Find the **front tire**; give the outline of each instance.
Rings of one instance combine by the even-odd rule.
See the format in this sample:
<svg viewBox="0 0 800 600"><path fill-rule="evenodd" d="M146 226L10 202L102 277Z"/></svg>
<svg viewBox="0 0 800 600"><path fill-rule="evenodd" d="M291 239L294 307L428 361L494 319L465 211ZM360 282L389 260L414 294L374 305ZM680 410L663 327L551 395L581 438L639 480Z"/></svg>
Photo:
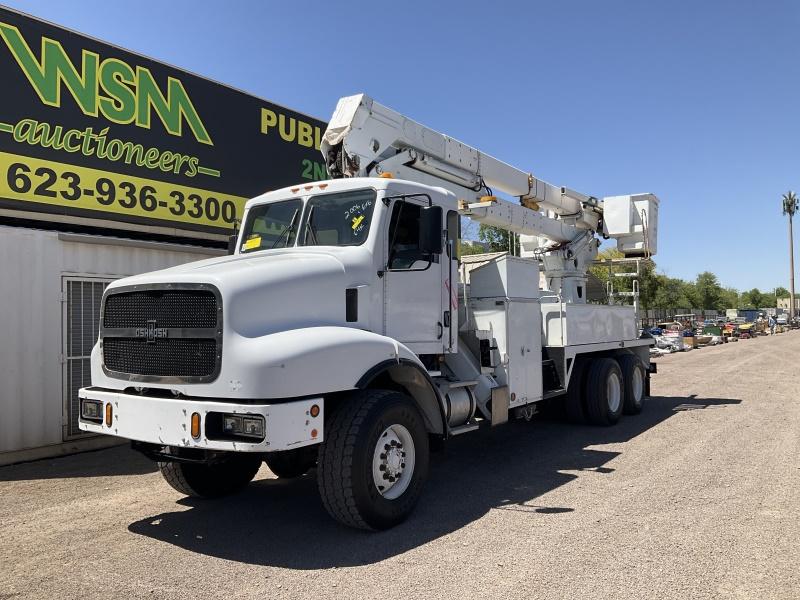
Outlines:
<svg viewBox="0 0 800 600"><path fill-rule="evenodd" d="M211 464L178 462L174 461L166 462L158 462L159 469L166 482L177 491L187 496L205 498L219 497L236 492L248 484L255 476L261 465L261 456L243 453L230 455L217 462Z"/></svg>
<svg viewBox="0 0 800 600"><path fill-rule="evenodd" d="M616 424L621 416L623 407L623 394L624 386L622 372L616 360L609 358L597 358L592 360L586 380L586 404L588 421L593 424L606 426Z"/></svg>
<svg viewBox="0 0 800 600"><path fill-rule="evenodd" d="M388 529L404 521L412 511L420 497L427 474L429 459L429 445L428 434L419 410L409 397L399 392L384 390L364 390L351 396L326 425L326 440L319 449L317 476L320 494L325 508L333 518L348 526L372 530Z"/></svg>

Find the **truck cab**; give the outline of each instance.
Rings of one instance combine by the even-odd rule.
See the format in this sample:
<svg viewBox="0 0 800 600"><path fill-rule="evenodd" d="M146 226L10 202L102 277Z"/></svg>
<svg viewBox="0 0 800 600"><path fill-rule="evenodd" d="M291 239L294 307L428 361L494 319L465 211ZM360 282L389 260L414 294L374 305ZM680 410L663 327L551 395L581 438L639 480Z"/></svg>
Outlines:
<svg viewBox="0 0 800 600"><path fill-rule="evenodd" d="M225 453L270 453L296 470L316 461L316 446L326 440L325 411L349 393L377 386L402 391L413 399L424 433L446 436L446 414L429 372L437 356L457 350L457 296L459 219L454 194L442 189L384 177L327 181L268 192L247 202L234 254L120 280L108 286L102 304L100 337L92 353L92 387L81 390L81 427L84 431L116 435L133 440L136 447L164 465L204 465L234 460Z"/></svg>
<svg viewBox="0 0 800 600"><path fill-rule="evenodd" d="M344 270L344 289L319 289L333 305L338 294L340 314L335 323L387 336L402 343L416 355L441 354L455 348L456 326L451 316L450 281L457 276L457 249L459 220L454 196L446 190L387 178L356 178L288 188L267 194L248 203L236 251L236 256L257 256L280 250L298 257L323 253L340 262ZM312 298L311 315L318 298Z"/></svg>

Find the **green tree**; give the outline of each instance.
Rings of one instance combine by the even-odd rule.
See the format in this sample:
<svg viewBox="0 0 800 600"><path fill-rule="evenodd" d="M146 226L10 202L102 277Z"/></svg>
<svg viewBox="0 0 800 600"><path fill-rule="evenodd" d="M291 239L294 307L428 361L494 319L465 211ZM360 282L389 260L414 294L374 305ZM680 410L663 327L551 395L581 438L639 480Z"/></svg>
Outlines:
<svg viewBox="0 0 800 600"><path fill-rule="evenodd" d="M693 285L686 282L678 278L672 278L665 275L659 275L660 281L655 294L654 303L654 307L667 309L672 308L693 308L693 303L692 299L693 291Z"/></svg>
<svg viewBox="0 0 800 600"><path fill-rule="evenodd" d="M655 263L651 260L647 260L642 262L639 280L640 296L640 300L641 306L645 311L655 307L655 302L659 287L661 284L661 279L656 272L656 268Z"/></svg>
<svg viewBox="0 0 800 600"><path fill-rule="evenodd" d="M757 309L766 307L774 303L774 299L771 298L771 294L763 294L758 288L754 288L744 292L741 295L739 308Z"/></svg>
<svg viewBox="0 0 800 600"><path fill-rule="evenodd" d="M722 301L721 309L734 309L739 308L739 293L736 289L731 287L727 287L722 290L721 297L721 303Z"/></svg>
<svg viewBox="0 0 800 600"><path fill-rule="evenodd" d="M722 288L715 274L707 271L697 276L694 286L694 294L697 306L695 307L705 310L709 309L718 310L723 309L722 296Z"/></svg>
<svg viewBox="0 0 800 600"><path fill-rule="evenodd" d="M519 250L518 236L502 229L487 225L481 224L478 233L478 239L488 245L487 250L491 252L512 252L518 256Z"/></svg>
<svg viewBox="0 0 800 600"><path fill-rule="evenodd" d="M463 256L469 255L480 254L486 252L486 251L482 246L478 245L464 244L462 243L460 247L460 254Z"/></svg>
<svg viewBox="0 0 800 600"><path fill-rule="evenodd" d="M686 304L680 304L681 307L685 306L691 308L701 308L696 286L694 281L687 281L680 279L677 280L681 282L681 286L683 290L683 294L686 300Z"/></svg>

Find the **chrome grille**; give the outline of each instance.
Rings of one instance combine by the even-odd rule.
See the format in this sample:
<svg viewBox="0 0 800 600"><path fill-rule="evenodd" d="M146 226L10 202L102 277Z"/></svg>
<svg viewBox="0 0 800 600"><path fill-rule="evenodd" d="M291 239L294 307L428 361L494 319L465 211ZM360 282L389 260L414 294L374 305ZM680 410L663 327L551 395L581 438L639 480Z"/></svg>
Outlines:
<svg viewBox="0 0 800 600"><path fill-rule="evenodd" d="M212 339L163 339L151 344L144 339L118 338L107 338L102 346L105 366L112 371L149 376L172 377L206 377L212 374L216 366L216 341Z"/></svg>
<svg viewBox="0 0 800 600"><path fill-rule="evenodd" d="M206 284L172 284L168 286L151 285L116 288L109 291L104 300L100 334L103 354L103 368L108 375L138 382L180 383L198 383L212 381L218 376L221 364L222 330L221 296L216 288Z"/></svg>
<svg viewBox="0 0 800 600"><path fill-rule="evenodd" d="M155 320L159 327L176 328L215 328L217 321L217 299L213 292L206 290L147 290L109 295L106 300L103 321L104 327L111 328L146 327L148 321Z"/></svg>

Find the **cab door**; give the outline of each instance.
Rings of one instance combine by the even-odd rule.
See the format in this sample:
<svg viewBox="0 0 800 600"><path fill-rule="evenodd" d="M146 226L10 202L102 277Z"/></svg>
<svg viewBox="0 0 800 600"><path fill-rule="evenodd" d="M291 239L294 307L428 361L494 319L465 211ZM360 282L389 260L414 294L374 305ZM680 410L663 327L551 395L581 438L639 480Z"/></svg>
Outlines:
<svg viewBox="0 0 800 600"><path fill-rule="evenodd" d="M443 321L443 262L441 253L424 252L421 243L421 226L423 210L430 205L430 198L424 194L394 198L390 207L391 215L386 232L384 286L384 331L386 335L406 345L417 354L442 354L445 346L449 346L449 336ZM439 228L440 235L443 230L440 221Z"/></svg>

